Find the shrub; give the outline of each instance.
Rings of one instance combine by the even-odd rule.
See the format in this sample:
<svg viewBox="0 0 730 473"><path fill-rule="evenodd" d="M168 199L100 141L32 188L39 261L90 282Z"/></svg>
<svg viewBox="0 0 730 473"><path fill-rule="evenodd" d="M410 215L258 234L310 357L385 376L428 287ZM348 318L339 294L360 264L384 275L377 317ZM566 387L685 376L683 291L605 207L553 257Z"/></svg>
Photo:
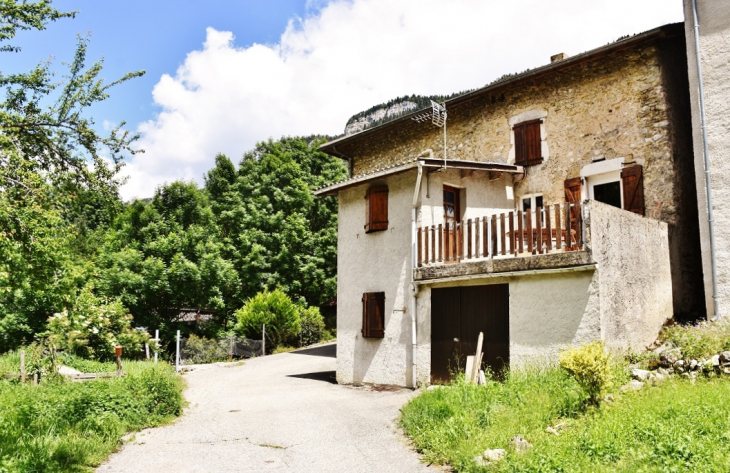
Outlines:
<svg viewBox="0 0 730 473"><path fill-rule="evenodd" d="M262 325L266 323L267 349L272 349L282 344L298 339L298 335L301 329L300 316L301 309L281 290L277 289L273 291L266 291L258 294L248 300L242 309L238 310L235 314L238 321L235 327L235 331L245 337L255 339L260 339L262 334Z"/></svg>
<svg viewBox="0 0 730 473"><path fill-rule="evenodd" d="M146 332L135 330L130 327L132 316L127 314L125 309L118 300L107 300L96 297L87 286L80 292L72 308L56 314L48 319L48 331L43 334L57 349L87 358L105 361L114 358L114 347L118 345L123 346L126 359L140 354L143 344L150 337Z"/></svg>
<svg viewBox="0 0 730 473"><path fill-rule="evenodd" d="M598 404L601 396L612 384L613 372L613 363L603 341L595 341L582 346L565 350L559 354L559 365L573 376L589 397L589 401L594 404Z"/></svg>
<svg viewBox="0 0 730 473"><path fill-rule="evenodd" d="M660 339L672 343L680 348L682 353L682 357L686 359L693 359L708 358L722 351L730 350L730 323L725 318L717 322L701 322L696 325L676 325L665 327L660 334Z"/></svg>
<svg viewBox="0 0 730 473"><path fill-rule="evenodd" d="M310 307L302 310L301 309L300 316L301 327L300 336L301 346L307 346L315 343L319 343L323 339L325 331L325 325L324 320L318 308L314 307Z"/></svg>
<svg viewBox="0 0 730 473"><path fill-rule="evenodd" d="M220 341L203 337L199 337L194 334L190 334L181 351L183 356L191 363L195 364L212 363L220 361L227 361L229 356L229 341L224 339Z"/></svg>

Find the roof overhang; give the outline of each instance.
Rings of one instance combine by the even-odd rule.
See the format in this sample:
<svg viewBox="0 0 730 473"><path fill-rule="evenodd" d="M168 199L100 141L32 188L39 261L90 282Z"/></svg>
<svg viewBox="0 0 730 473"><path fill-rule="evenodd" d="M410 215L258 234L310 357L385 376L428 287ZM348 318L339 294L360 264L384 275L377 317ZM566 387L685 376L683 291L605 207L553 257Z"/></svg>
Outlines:
<svg viewBox="0 0 730 473"><path fill-rule="evenodd" d="M417 158L402 164L396 165L383 169L379 169L371 173L361 175L326 186L319 188L314 191L314 195L321 196L326 196L337 195L338 192L344 189L371 182L390 176L417 169L419 165L431 171L435 171L441 169L453 169L518 174L524 174L524 168L521 166L499 163L461 160L447 160L432 158Z"/></svg>
<svg viewBox="0 0 730 473"><path fill-rule="evenodd" d="M592 50L511 76L503 80L496 81L486 86L445 101L447 108L463 102L469 101L480 96L498 91L524 81L537 78L558 72L601 57L614 52L630 48L651 41L684 33L683 23L675 23L662 26L633 36L620 39L614 42ZM341 146L358 140L366 136L380 132L406 122L428 110L427 108L417 110L389 122L349 135L342 136L321 145L318 149L329 154L345 159L349 159L337 150L337 146Z"/></svg>

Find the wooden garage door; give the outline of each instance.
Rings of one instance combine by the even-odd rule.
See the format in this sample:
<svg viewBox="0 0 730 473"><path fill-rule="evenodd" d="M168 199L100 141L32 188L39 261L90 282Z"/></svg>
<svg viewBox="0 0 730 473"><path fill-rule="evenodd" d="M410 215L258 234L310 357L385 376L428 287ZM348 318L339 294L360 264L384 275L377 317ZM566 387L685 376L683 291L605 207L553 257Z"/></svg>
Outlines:
<svg viewBox="0 0 730 473"><path fill-rule="evenodd" d="M431 296L432 339L431 348L431 377L434 384L448 381L457 370L464 371L466 356L475 354L479 331L484 333L483 363L499 375L509 363L509 284L491 285L432 289Z"/></svg>

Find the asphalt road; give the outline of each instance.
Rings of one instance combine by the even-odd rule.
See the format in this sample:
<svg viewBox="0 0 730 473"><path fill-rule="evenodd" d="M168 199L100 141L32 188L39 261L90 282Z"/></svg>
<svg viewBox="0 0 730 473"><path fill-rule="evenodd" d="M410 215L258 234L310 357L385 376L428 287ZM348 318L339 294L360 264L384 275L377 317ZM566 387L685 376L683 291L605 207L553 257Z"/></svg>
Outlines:
<svg viewBox="0 0 730 473"><path fill-rule="evenodd" d="M338 386L334 381L335 343L314 348L248 360L244 365L234 366L207 365L185 374L189 386L184 394L189 403L182 417L170 426L140 431L106 462L98 468L98 472L374 472L418 472L436 470L425 466L397 429L396 423L400 407L414 395L410 390L377 390L367 387Z"/></svg>

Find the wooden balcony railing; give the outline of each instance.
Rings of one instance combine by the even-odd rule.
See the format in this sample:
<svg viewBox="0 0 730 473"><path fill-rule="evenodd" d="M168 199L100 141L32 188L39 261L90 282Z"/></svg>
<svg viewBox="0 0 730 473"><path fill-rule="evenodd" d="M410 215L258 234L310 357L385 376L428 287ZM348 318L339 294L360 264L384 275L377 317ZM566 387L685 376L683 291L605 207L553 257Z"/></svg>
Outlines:
<svg viewBox="0 0 730 473"><path fill-rule="evenodd" d="M513 211L475 218L453 224L443 224L420 227L417 231L418 266L441 263L453 263L467 260L518 257L583 249L583 217L580 203L551 205L530 211Z"/></svg>

